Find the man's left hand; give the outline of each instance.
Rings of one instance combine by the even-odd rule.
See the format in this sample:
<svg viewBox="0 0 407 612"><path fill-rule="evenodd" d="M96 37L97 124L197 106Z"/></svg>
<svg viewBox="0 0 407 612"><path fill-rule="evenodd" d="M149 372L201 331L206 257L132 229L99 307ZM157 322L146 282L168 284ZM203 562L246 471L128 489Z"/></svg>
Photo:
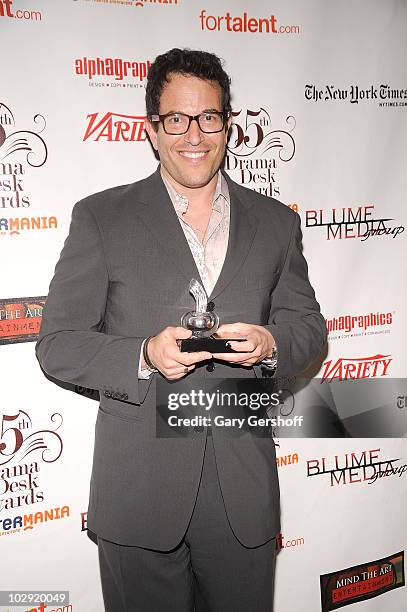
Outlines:
<svg viewBox="0 0 407 612"><path fill-rule="evenodd" d="M213 353L212 355L215 359L243 365L243 366L250 367L258 363L271 356L275 342L273 336L267 329L262 326L252 324L240 323L224 324L219 327L217 333L227 337L228 334L238 336L246 340L242 342L230 341L229 344L232 349L241 352L229 353Z"/></svg>

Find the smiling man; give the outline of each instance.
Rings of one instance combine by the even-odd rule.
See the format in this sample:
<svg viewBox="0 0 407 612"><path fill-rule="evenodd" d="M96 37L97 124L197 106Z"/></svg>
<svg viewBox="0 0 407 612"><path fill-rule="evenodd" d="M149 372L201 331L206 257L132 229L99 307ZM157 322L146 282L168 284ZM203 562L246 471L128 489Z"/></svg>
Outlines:
<svg viewBox="0 0 407 612"><path fill-rule="evenodd" d="M200 51L174 49L156 58L150 69L146 94L146 130L161 162L155 173L144 180L87 197L74 206L70 231L51 283L36 351L43 370L58 380L101 391L97 422L87 527L97 534L105 609L109 612L248 612L272 612L276 535L279 531L279 494L274 443L271 437L225 437L208 425L192 428L188 437L172 439L157 437L155 381L169 381L175 393L183 380L246 378L300 374L320 352L326 339L325 324L307 277L307 265L302 254L299 217L283 204L235 184L221 169L231 123L230 80L216 55ZM188 289L190 279L199 277L209 297L208 308L215 309L223 323L218 332L238 333L245 341L230 343L235 353L181 352L178 342L192 333L180 326L180 317L194 305Z"/></svg>

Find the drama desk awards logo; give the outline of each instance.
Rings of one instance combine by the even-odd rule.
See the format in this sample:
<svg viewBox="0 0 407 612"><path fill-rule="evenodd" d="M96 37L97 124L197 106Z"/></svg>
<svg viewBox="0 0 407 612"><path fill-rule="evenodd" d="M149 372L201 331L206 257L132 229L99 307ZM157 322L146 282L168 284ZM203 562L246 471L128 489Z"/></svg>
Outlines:
<svg viewBox="0 0 407 612"><path fill-rule="evenodd" d="M279 197L281 190L278 181L278 168L281 163L288 163L293 159L295 152L295 143L293 135L296 124L294 116L288 116L285 121L285 129L275 128L270 115L264 107L257 110L248 109L232 112L233 120L225 160L225 168L237 182L262 194L272 197ZM298 210L292 206L296 212Z"/></svg>
<svg viewBox="0 0 407 612"><path fill-rule="evenodd" d="M0 102L0 236L20 234L25 230L37 230L57 228L57 220L55 216L27 216L27 210L31 205L31 198L26 186L27 176L45 164L48 156L47 146L42 134L47 126L44 116L38 113L33 116L32 123L32 129L19 129L16 125L14 114L6 104ZM14 215L19 212L19 216Z"/></svg>
<svg viewBox="0 0 407 612"><path fill-rule="evenodd" d="M38 420L38 416L30 415L28 411L19 409L15 411L9 410L1 413L0 460L0 535L6 534L12 530L17 532L33 528L37 523L62 518L70 514L66 506L43 510L37 510L36 505L46 501L47 495L40 482L41 471L44 465L54 463L61 457L63 446L62 438L60 432L63 419L60 413L52 413L46 426L38 425L34 426L33 419Z"/></svg>

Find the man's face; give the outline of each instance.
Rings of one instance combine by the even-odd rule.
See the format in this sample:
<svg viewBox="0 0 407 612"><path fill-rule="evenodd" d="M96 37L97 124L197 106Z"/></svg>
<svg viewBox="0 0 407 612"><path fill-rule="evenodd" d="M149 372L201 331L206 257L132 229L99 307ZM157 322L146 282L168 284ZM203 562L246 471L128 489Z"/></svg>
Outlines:
<svg viewBox="0 0 407 612"><path fill-rule="evenodd" d="M203 187L209 183L217 173L224 156L227 140L227 130L223 129L221 132L208 134L201 131L196 121L192 121L187 133L180 135L169 135L165 133L163 126L160 121L157 133L147 119L146 129L154 147L158 152L164 175L168 176L178 189L183 188L195 189ZM206 110L213 110L222 111L221 92L219 85L193 76L186 76L175 73L170 76L170 81L164 85L161 96L159 113L180 112L190 115L196 115Z"/></svg>

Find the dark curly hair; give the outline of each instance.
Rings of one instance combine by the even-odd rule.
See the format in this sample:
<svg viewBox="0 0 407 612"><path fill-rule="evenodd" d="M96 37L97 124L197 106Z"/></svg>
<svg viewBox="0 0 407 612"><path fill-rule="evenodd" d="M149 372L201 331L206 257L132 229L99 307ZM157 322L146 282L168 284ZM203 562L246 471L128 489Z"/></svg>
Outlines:
<svg viewBox="0 0 407 612"><path fill-rule="evenodd" d="M223 62L219 57L212 53L196 50L174 48L164 54L157 56L151 65L147 76L146 97L146 109L148 118L154 114L159 114L160 99L165 82L169 82L171 74L176 73L184 75L191 75L199 78L218 83L221 89L222 95L222 110L229 113L231 112L230 94L230 79L223 67Z"/></svg>

